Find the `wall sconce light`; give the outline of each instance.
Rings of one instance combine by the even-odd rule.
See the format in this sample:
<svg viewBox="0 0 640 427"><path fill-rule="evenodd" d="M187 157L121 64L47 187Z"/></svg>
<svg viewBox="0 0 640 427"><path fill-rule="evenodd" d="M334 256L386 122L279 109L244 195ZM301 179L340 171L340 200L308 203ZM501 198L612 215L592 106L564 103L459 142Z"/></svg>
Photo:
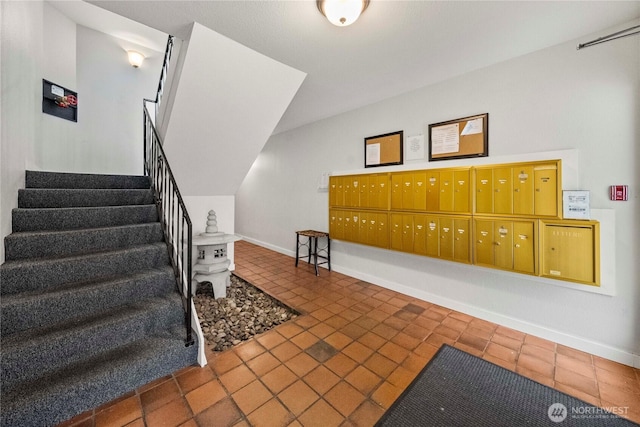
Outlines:
<svg viewBox="0 0 640 427"><path fill-rule="evenodd" d="M320 12L334 25L342 27L350 25L355 22L368 6L369 4L369 0L317 0L317 6Z"/></svg>
<svg viewBox="0 0 640 427"><path fill-rule="evenodd" d="M130 50L131 51L127 51L130 64L135 68L137 68L141 66L145 58L144 55L136 51Z"/></svg>

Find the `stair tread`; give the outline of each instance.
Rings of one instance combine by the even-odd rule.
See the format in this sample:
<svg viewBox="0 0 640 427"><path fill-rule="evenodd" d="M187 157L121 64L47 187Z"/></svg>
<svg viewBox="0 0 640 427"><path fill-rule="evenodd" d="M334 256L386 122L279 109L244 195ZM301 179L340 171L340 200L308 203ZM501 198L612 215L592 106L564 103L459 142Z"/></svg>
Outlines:
<svg viewBox="0 0 640 427"><path fill-rule="evenodd" d="M44 297L49 295L66 294L77 292L81 290L85 290L113 285L114 283L134 278L142 277L157 272L164 272L174 274L172 266L161 266L142 270L133 273L107 276L93 279L66 283L55 287L29 291L13 294L4 295L0 300L0 307L5 307L21 301L27 301L31 299Z"/></svg>
<svg viewBox="0 0 640 427"><path fill-rule="evenodd" d="M27 209L36 208L92 207L107 206L124 206L129 205L152 204L154 200L151 188L141 189L70 189L48 188L27 188L19 190L18 195L18 207Z"/></svg>
<svg viewBox="0 0 640 427"><path fill-rule="evenodd" d="M23 266L36 265L45 265L58 263L60 261L75 262L97 258L121 253L136 252L152 248L166 248L166 242L157 242L153 243L131 246L109 250L96 252L88 254L75 255L60 257L54 257L31 259L23 259L6 261L4 264L0 265L0 270L5 269L18 268Z"/></svg>
<svg viewBox="0 0 640 427"><path fill-rule="evenodd" d="M137 175L86 174L26 171L25 188L18 191L18 207L12 210L12 234L5 237L5 262L0 267L0 339L0 354L2 426L37 426L54 425L197 361L197 345L185 346L185 311L183 297L178 289L149 177Z"/></svg>
<svg viewBox="0 0 640 427"><path fill-rule="evenodd" d="M16 231L5 237L10 239L35 236L58 235L64 236L68 235L71 236L75 234L80 234L86 232L93 232L125 229L142 228L155 226L161 223L158 222L152 222L148 223L130 224L115 226L110 226L90 228L66 230L36 231Z"/></svg>
<svg viewBox="0 0 640 427"><path fill-rule="evenodd" d="M95 210L112 210L117 208L122 209L131 209L144 207L155 206L152 202L148 204L128 205L104 206L85 206L67 207L29 208L14 208L13 211L18 212L26 211L31 212L41 211L45 212L64 211L79 211L86 210L84 211Z"/></svg>
<svg viewBox="0 0 640 427"><path fill-rule="evenodd" d="M48 231L23 231L15 232L5 237L5 254L7 262L22 260L57 259L83 254L93 254L101 252L154 243L159 243L163 241L162 228L159 222L132 224L118 226Z"/></svg>
<svg viewBox="0 0 640 427"><path fill-rule="evenodd" d="M196 363L197 346L185 348L182 336L173 331L166 331L165 336L148 337L106 352L84 361L55 371L44 377L34 381L24 383L22 387L2 394L3 418L10 425L51 425L65 420L79 413L97 406L135 389L153 380L169 374L179 368Z"/></svg>
<svg viewBox="0 0 640 427"><path fill-rule="evenodd" d="M142 301L131 303L100 312L90 314L90 315L71 319L51 325L33 328L13 334L2 337L2 349L0 349L0 354L5 354L9 351L19 347L35 345L40 342L51 340L53 336L61 337L76 333L76 331L84 329L92 329L106 325L113 322L124 322L130 317L135 317L140 314L154 309L167 304L176 303L181 299L177 292L160 297L152 297Z"/></svg>
<svg viewBox="0 0 640 427"><path fill-rule="evenodd" d="M27 188L98 188L150 188L149 178L142 175L125 175L103 174L81 173L51 172L47 171L26 171L25 176L25 183Z"/></svg>

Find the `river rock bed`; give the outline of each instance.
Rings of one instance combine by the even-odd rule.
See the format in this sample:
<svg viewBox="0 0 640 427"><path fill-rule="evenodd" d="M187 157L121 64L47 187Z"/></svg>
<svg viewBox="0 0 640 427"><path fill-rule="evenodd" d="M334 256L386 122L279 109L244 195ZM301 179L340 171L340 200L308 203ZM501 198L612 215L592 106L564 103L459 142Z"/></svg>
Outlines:
<svg viewBox="0 0 640 427"><path fill-rule="evenodd" d="M232 275L231 284L227 289L227 298L214 299L211 284L199 284L194 299L194 304L200 320L200 324L206 341L213 351L223 351L298 316L298 313L244 280Z"/></svg>

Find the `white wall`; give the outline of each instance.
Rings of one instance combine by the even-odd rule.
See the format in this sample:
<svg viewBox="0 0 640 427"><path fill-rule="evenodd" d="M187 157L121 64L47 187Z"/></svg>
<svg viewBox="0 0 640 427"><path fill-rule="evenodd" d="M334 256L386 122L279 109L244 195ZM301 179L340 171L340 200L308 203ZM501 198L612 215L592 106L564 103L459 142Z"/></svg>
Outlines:
<svg viewBox="0 0 640 427"><path fill-rule="evenodd" d="M77 30L78 136L76 141L69 141L51 149L64 155L48 157L43 169L79 172L125 174L141 174L143 170L142 143L142 98L154 99L164 53L150 51L115 37L78 25ZM131 47L148 55L140 69L133 68L128 62L126 50Z"/></svg>
<svg viewBox="0 0 640 427"><path fill-rule="evenodd" d="M630 37L576 52L577 40L514 59L360 109L274 136L269 140L236 195L236 231L259 243L288 254L293 254L296 229L328 229L327 192L316 189L321 173L361 170L363 166L363 138L403 129L406 135L427 134L428 124L488 112L490 161L515 155L565 149L577 149L579 166L577 182L580 189L590 190L592 208L615 210L616 272L616 296L612 297L569 289L530 277L335 241L332 246L332 267L354 276L540 336L629 364L640 365L640 265L640 217L638 191L640 187L639 147L640 127L638 97L640 86L640 37ZM612 184L629 184L631 193L629 202L608 201L608 186ZM624 25L595 35L585 35L580 41L589 40L628 26ZM455 163L439 162L428 167L446 167ZM418 162L410 166L425 167Z"/></svg>
<svg viewBox="0 0 640 427"><path fill-rule="evenodd" d="M25 169L77 172L142 174L142 101L143 97L154 98L164 52L156 52L84 27L78 26L49 4L40 1L26 2L0 2L1 20L1 50L0 73L1 80L0 117L0 231L3 237L11 233L11 210L17 206L17 190L24 187L24 173ZM42 78L59 84L79 93L79 107L78 124L42 113ZM133 69L127 62L126 51L130 47L144 52L147 58L141 69ZM0 245L0 258L4 260L4 245Z"/></svg>
<svg viewBox="0 0 640 427"><path fill-rule="evenodd" d="M171 114L166 125L165 149L178 184L185 194L193 196L234 195L251 165L273 131L304 79L306 74L254 51L212 30L194 22L188 43L181 48L182 65L177 67L179 75L176 87L170 91Z"/></svg>
<svg viewBox="0 0 640 427"><path fill-rule="evenodd" d="M1 87L1 101L0 168L0 222L2 237L11 232L11 210L17 206L17 190L24 186L24 169L34 166L33 143L41 138L40 118L41 104L41 81L43 8L40 2L0 2L1 19L0 34L2 41L0 63ZM4 245L0 245L0 255L4 260Z"/></svg>
<svg viewBox="0 0 640 427"><path fill-rule="evenodd" d="M42 73L41 77L67 89L77 92L76 65L76 24L48 3L46 1L43 5L43 44ZM37 169L48 170L64 170L65 163L70 156L61 148L74 146L78 139L78 124L74 122L46 114L40 113L38 117L41 121L42 133L45 137L34 140L34 152Z"/></svg>

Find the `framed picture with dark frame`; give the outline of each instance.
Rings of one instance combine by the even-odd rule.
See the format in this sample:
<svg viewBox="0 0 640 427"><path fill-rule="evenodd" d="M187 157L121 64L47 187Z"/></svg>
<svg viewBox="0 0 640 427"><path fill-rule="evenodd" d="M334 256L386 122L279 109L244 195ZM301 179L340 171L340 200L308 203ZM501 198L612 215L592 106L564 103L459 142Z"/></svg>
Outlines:
<svg viewBox="0 0 640 427"><path fill-rule="evenodd" d="M488 157L488 113L433 124L429 124L429 161L457 159L465 158L484 157Z"/></svg>
<svg viewBox="0 0 640 427"><path fill-rule="evenodd" d="M390 133L364 138L365 158L365 168L394 165L399 165L403 164L403 143L404 145L403 131L399 131Z"/></svg>

